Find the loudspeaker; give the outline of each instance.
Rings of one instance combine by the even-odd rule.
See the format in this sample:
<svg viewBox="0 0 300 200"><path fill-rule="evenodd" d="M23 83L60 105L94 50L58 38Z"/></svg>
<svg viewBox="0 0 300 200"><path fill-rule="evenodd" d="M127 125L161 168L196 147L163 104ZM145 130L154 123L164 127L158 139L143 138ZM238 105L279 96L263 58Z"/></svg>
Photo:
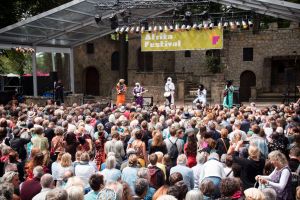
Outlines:
<svg viewBox="0 0 300 200"><path fill-rule="evenodd" d="M58 80L58 76L56 71L52 71L51 73L50 71L50 78L52 82L57 82Z"/></svg>
<svg viewBox="0 0 300 200"><path fill-rule="evenodd" d="M240 101L239 91L239 87L235 87L233 94L233 105L237 107L240 107L241 102Z"/></svg>

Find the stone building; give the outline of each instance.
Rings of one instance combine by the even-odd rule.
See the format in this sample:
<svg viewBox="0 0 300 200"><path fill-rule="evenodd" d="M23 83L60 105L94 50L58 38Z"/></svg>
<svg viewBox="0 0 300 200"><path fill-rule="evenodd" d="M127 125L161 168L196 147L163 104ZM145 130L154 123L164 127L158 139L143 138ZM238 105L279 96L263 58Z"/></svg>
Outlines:
<svg viewBox="0 0 300 200"><path fill-rule="evenodd" d="M191 100L191 95L196 86L202 82L208 90L208 95L211 103L220 103L222 99L222 90L224 87L225 80L234 80L234 85L240 87L240 100L245 101L253 100L276 96L279 97L289 89L293 94L295 85L300 85L300 30L298 25L285 29L279 29L273 25L271 29L264 30L254 34L251 30L245 30L224 32L224 46L222 50L214 50L213 54L220 58L221 73L214 74L208 70L206 58L212 51L189 51L167 52L141 52L140 47L140 37L137 35L129 35L128 43L112 40L110 36L103 37L86 44L79 46L74 49L75 67L75 85L76 93L81 93L99 96L114 96L115 90L115 85L119 78L126 78L130 91L135 82L139 82L149 90L144 96L153 98L154 103L164 101L163 94L165 81L168 76L172 77L177 86L176 91L178 101ZM128 92L128 98L131 98L131 92Z"/></svg>

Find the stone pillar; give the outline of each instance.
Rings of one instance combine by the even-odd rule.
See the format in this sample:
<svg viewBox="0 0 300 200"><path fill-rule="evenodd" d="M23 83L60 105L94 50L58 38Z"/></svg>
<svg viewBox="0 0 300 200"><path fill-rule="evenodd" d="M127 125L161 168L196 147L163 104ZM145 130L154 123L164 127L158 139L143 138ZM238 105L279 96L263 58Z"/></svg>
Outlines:
<svg viewBox="0 0 300 200"><path fill-rule="evenodd" d="M257 90L255 86L251 87L251 94L250 101L255 101L257 97Z"/></svg>
<svg viewBox="0 0 300 200"><path fill-rule="evenodd" d="M185 80L179 79L181 80L177 80L177 92L178 90L177 95L178 101L184 101L185 91Z"/></svg>

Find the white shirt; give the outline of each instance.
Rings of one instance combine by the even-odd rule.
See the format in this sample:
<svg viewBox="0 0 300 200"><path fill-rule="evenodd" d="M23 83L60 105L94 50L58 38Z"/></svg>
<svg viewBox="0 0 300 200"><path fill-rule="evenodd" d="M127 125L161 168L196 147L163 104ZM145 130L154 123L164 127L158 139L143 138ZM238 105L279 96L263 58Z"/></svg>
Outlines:
<svg viewBox="0 0 300 200"><path fill-rule="evenodd" d="M206 89L203 89L201 92L200 89L199 90L198 88L197 93L198 98L206 99L207 92Z"/></svg>
<svg viewBox="0 0 300 200"><path fill-rule="evenodd" d="M169 81L167 81L165 85L165 91L167 92L171 92L175 90L175 86L173 82Z"/></svg>
<svg viewBox="0 0 300 200"><path fill-rule="evenodd" d="M200 182L204 179L211 176L216 177L224 178L225 176L224 168L222 163L214 159L210 159L203 165L199 178L199 182Z"/></svg>
<svg viewBox="0 0 300 200"><path fill-rule="evenodd" d="M201 171L203 167L203 164L197 164L196 166L192 167L193 172L194 176L194 189L199 189L199 178Z"/></svg>
<svg viewBox="0 0 300 200"><path fill-rule="evenodd" d="M32 200L45 200L46 198L47 193L52 189L49 188L42 188L41 192L34 196Z"/></svg>
<svg viewBox="0 0 300 200"><path fill-rule="evenodd" d="M95 171L94 167L88 164L88 163L86 164L82 164L76 165L75 170L75 175L79 177L83 182L86 188L87 185L88 186L89 179L91 175L95 174L96 171Z"/></svg>

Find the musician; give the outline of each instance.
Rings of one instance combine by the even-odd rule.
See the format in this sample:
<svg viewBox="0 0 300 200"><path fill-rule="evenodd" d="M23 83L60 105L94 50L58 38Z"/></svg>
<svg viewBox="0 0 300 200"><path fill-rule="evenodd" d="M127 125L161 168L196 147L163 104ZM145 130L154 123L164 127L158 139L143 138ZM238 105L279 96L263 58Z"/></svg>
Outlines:
<svg viewBox="0 0 300 200"><path fill-rule="evenodd" d="M205 89L203 84L200 84L198 89L197 92L197 97L193 102L194 104L199 103L203 106L207 105L206 104L206 97L207 93L206 89Z"/></svg>
<svg viewBox="0 0 300 200"><path fill-rule="evenodd" d="M233 82L232 80L228 80L226 85L225 88L223 95L224 96L223 105L224 107L228 108L232 108L233 106L233 96L234 88L232 84Z"/></svg>
<svg viewBox="0 0 300 200"><path fill-rule="evenodd" d="M134 87L132 92L134 96L136 104L139 105L141 106L139 107L143 107L143 98L142 94L146 91L145 90L140 84L140 83L137 82L135 85L135 87Z"/></svg>
<svg viewBox="0 0 300 200"><path fill-rule="evenodd" d="M170 106L170 105L174 104L174 98L175 90L175 86L173 82L172 83L172 79L173 78L169 77L168 76L167 81L165 85L165 91L164 95L167 101L166 105Z"/></svg>
<svg viewBox="0 0 300 200"><path fill-rule="evenodd" d="M120 79L118 83L117 84L116 88L117 94L117 98L116 105L119 106L125 104L125 96L127 88L125 84L125 80L124 79Z"/></svg>

